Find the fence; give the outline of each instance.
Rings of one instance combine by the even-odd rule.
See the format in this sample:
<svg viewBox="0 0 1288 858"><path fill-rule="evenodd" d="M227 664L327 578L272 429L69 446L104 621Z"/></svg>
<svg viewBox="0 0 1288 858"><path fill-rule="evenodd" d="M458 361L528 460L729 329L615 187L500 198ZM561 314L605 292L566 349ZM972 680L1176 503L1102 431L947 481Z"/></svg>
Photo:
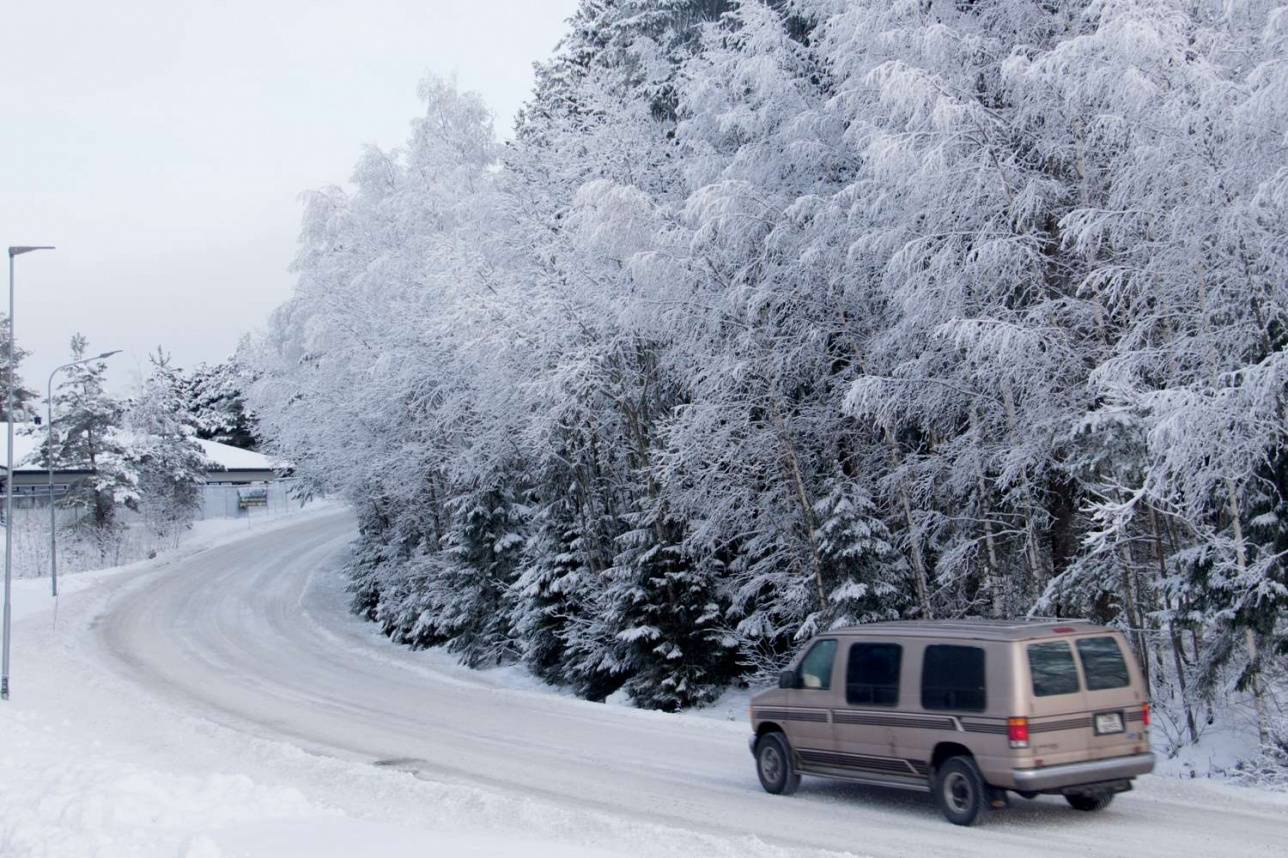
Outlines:
<svg viewBox="0 0 1288 858"><path fill-rule="evenodd" d="M290 497L294 480L279 480L269 483L244 485L215 483L202 486L201 502L196 516L197 520L254 517L273 517L287 512L300 505Z"/></svg>
<svg viewBox="0 0 1288 858"><path fill-rule="evenodd" d="M188 528L181 522L171 520L144 498L138 511L120 508L116 512L117 527L108 532L98 532L76 526L85 511L60 507L56 511L60 570L67 573L118 565L154 556L161 551L175 548ZM195 521L271 518L299 508L299 502L290 498L291 480L250 485L214 484L202 486L200 501L194 517ZM48 574L50 541L48 495L46 491L43 495L28 492L20 505L15 497L14 524L14 547L16 575L21 578Z"/></svg>
<svg viewBox="0 0 1288 858"><path fill-rule="evenodd" d="M194 519L201 520L253 517L272 517L291 510L295 503L291 497L294 480L280 480L269 483L244 484L212 483L201 485L201 496ZM45 485L15 485L14 507L16 512L31 510L48 510L49 491ZM82 511L60 507L56 512L59 528L75 524ZM54 497L61 500L68 490L67 484L59 483L54 486Z"/></svg>

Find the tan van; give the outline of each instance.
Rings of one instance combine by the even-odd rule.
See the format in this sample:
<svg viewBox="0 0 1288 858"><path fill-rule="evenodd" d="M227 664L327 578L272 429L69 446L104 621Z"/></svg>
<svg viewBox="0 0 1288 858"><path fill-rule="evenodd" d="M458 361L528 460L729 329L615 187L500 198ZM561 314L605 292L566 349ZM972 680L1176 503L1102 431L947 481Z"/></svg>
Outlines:
<svg viewBox="0 0 1288 858"><path fill-rule="evenodd" d="M752 748L761 784L772 794L791 794L804 774L931 792L946 817L955 824L971 825L987 807L1005 807L1008 789L1030 799L1038 794L1061 794L1077 810L1092 811L1106 807L1116 793L1131 789L1131 779L1154 769L1149 740L1150 709L1139 669L1120 632L1081 621L1010 621L964 620L878 623L829 632L812 639L779 678L779 687L756 695L751 702Z"/></svg>

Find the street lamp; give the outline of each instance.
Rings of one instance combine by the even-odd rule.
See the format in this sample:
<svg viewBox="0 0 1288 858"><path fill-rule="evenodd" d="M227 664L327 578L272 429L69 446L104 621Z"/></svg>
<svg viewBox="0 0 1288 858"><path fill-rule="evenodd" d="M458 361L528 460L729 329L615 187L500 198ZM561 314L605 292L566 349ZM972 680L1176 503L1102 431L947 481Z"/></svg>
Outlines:
<svg viewBox="0 0 1288 858"><path fill-rule="evenodd" d="M9 246L8 250L9 264L9 305L8 322L6 415L8 440L5 497L5 518L6 546L5 553L2 656L0 654L0 700L7 700L9 696L11 618L12 540L14 424L13 406L14 390L14 347L14 260L16 256L39 250L53 250L53 246Z"/></svg>
<svg viewBox="0 0 1288 858"><path fill-rule="evenodd" d="M52 410L52 384L55 377L59 372L76 366L106 359L120 353L121 350L114 350L92 357L70 362L55 368L50 374L47 385L47 441L46 454L48 478L48 493L50 513L50 545L51 593L54 598L58 596L56 556L56 510L54 502L54 434Z"/></svg>

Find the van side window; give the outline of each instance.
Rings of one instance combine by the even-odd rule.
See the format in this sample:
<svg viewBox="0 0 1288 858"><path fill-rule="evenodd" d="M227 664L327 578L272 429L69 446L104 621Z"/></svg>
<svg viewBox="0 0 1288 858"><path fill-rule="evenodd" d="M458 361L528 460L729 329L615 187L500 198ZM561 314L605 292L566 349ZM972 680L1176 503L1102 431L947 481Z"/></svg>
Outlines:
<svg viewBox="0 0 1288 858"><path fill-rule="evenodd" d="M1034 696L1039 697L1076 693L1081 689L1077 670L1070 647L1066 641L1052 641L1028 645L1027 650Z"/></svg>
<svg viewBox="0 0 1288 858"><path fill-rule="evenodd" d="M983 648L952 645L931 645L925 649L922 674L921 701L922 709L945 711L982 711L986 708L985 685L985 654Z"/></svg>
<svg viewBox="0 0 1288 858"><path fill-rule="evenodd" d="M1127 667L1117 641L1112 637L1079 638L1076 643L1086 679L1087 689L1091 691L1126 687L1131 683Z"/></svg>
<svg viewBox="0 0 1288 858"><path fill-rule="evenodd" d="M851 705L897 706L899 698L899 681L901 665L902 647L896 644L882 643L857 643L850 646L846 682L846 701Z"/></svg>
<svg viewBox="0 0 1288 858"><path fill-rule="evenodd" d="M799 670L801 688L808 690L829 690L837 644L835 639L826 639L818 642L813 646L802 661Z"/></svg>

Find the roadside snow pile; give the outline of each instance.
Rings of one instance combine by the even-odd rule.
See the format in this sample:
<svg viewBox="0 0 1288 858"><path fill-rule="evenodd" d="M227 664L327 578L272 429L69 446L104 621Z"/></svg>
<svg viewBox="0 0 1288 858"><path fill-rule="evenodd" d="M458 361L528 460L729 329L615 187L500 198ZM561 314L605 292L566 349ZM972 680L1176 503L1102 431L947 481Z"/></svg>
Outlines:
<svg viewBox="0 0 1288 858"><path fill-rule="evenodd" d="M1270 721L1274 729L1265 746L1261 745L1258 736L1255 702L1251 694L1230 689L1221 718L1195 723L1196 740L1191 740L1184 721L1174 706L1162 705L1156 698L1152 734L1153 747L1159 758L1155 774L1187 780L1204 779L1280 793L1288 793L1288 745L1283 737L1288 737L1288 724L1280 716ZM1281 700L1287 703L1281 683L1277 683L1270 693L1278 712L1282 707Z"/></svg>
<svg viewBox="0 0 1288 858"><path fill-rule="evenodd" d="M139 765L124 748L107 748L100 739L78 739L63 725L57 728L40 724L36 713L0 707L0 732L5 738L5 753L0 762L0 854L8 858L138 858L142 856L174 856L178 858L273 858L286 855L307 855L311 858L357 858L401 853L450 856L524 855L569 858L612 858L610 853L567 844L483 833L440 832L351 817L339 810L313 803L294 787L262 784L241 773L174 774Z"/></svg>
<svg viewBox="0 0 1288 858"><path fill-rule="evenodd" d="M99 741L84 743L38 723L35 715L5 707L0 712L0 729L5 737L5 753L0 763L0 855L59 858L78 855L113 856L172 855L200 858L222 854L211 850L214 842L196 834L252 822L332 816L333 812L312 806L297 790L287 787L264 787L241 775L213 774L194 776L169 774L144 768L113 752L105 752Z"/></svg>
<svg viewBox="0 0 1288 858"><path fill-rule="evenodd" d="M1242 760L1226 773L1231 782L1241 785L1255 787L1288 794L1288 747L1272 745L1263 749L1258 753Z"/></svg>

